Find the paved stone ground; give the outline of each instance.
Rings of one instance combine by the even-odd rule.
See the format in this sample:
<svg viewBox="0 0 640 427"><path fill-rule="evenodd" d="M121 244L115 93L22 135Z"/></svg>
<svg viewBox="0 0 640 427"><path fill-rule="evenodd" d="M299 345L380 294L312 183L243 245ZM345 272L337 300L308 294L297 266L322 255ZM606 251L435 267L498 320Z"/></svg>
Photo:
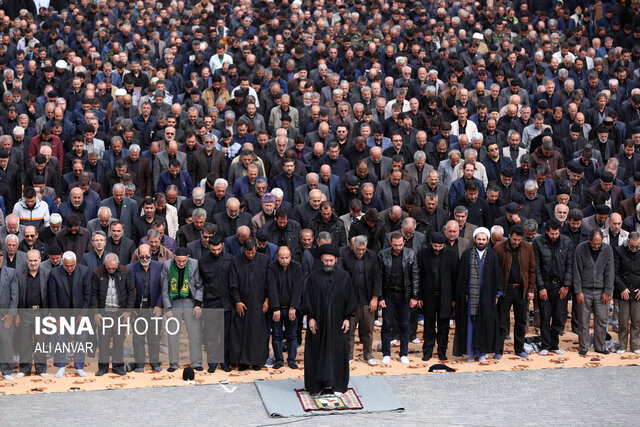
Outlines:
<svg viewBox="0 0 640 427"><path fill-rule="evenodd" d="M614 367L608 368L593 368L420 375L386 377L389 384L405 407L403 413L385 413L317 416L296 418L271 419L267 416L254 384L215 385L169 388L93 391L76 394L65 393L5 396L0 396L0 426L37 425L57 426L84 425L106 426L123 425L139 425L170 426L194 424L269 425L295 424L316 425L350 425L358 423L374 423L378 425L536 425L544 424L592 426L609 425L637 425L640 396L637 392L640 381L640 367Z"/></svg>

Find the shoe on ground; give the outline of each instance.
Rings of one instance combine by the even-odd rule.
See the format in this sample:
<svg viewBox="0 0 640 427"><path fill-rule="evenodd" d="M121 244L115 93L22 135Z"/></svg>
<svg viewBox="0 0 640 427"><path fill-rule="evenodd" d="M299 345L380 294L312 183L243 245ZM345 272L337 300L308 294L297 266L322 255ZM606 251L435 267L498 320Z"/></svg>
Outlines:
<svg viewBox="0 0 640 427"><path fill-rule="evenodd" d="M138 373L142 373L144 372L144 368L136 368L135 367L134 372Z"/></svg>
<svg viewBox="0 0 640 427"><path fill-rule="evenodd" d="M374 325L379 327L382 326L382 322L378 320L375 320L374 323Z"/></svg>
<svg viewBox="0 0 640 427"><path fill-rule="evenodd" d="M503 359L502 358L503 355L501 354L495 353L497 354L494 354L493 358L497 360Z"/></svg>
<svg viewBox="0 0 640 427"><path fill-rule="evenodd" d="M518 356L524 359L528 359L528 354L525 352L519 352L521 353L517 353L517 357Z"/></svg>
<svg viewBox="0 0 640 427"><path fill-rule="evenodd" d="M3 378L7 381L13 381L14 379L15 378L11 375L3 375Z"/></svg>
<svg viewBox="0 0 640 427"><path fill-rule="evenodd" d="M389 365L390 363L390 356L384 356L382 359L382 364Z"/></svg>
<svg viewBox="0 0 640 427"><path fill-rule="evenodd" d="M38 375L43 378L48 378L49 375L45 372L43 372Z"/></svg>
<svg viewBox="0 0 640 427"><path fill-rule="evenodd" d="M153 367L153 371L156 372L161 372L163 368L162 367L158 365L159 366Z"/></svg>
<svg viewBox="0 0 640 427"><path fill-rule="evenodd" d="M410 362L407 356L401 356L400 360L402 364L406 364L410 363Z"/></svg>
<svg viewBox="0 0 640 427"><path fill-rule="evenodd" d="M398 342L398 340L391 340L390 343L391 346L393 346L397 344Z"/></svg>
<svg viewBox="0 0 640 427"><path fill-rule="evenodd" d="M610 354L609 350L607 350L606 348L602 350L595 350L595 352L601 354L606 355Z"/></svg>
<svg viewBox="0 0 640 427"><path fill-rule="evenodd" d="M265 361L265 366L268 367L272 367L275 362L275 357L273 356L269 356L266 362Z"/></svg>
<svg viewBox="0 0 640 427"><path fill-rule="evenodd" d="M275 369L279 369L283 367L284 365L284 363L282 362L277 362L275 363L274 363L272 368ZM254 369L255 371L255 368Z"/></svg>
<svg viewBox="0 0 640 427"><path fill-rule="evenodd" d="M581 350L577 353L580 355L585 355L587 354L587 350Z"/></svg>
<svg viewBox="0 0 640 427"><path fill-rule="evenodd" d="M541 356L547 356L549 353L549 351L545 349L544 349L539 352L540 357Z"/></svg>
<svg viewBox="0 0 640 427"><path fill-rule="evenodd" d="M447 361L448 359L446 355L439 355L438 357L439 361Z"/></svg>
<svg viewBox="0 0 640 427"><path fill-rule="evenodd" d="M382 343L378 343L376 348L378 352L379 351L382 351Z"/></svg>
<svg viewBox="0 0 640 427"><path fill-rule="evenodd" d="M259 365L255 365L251 368L255 371L259 371L263 368Z"/></svg>
<svg viewBox="0 0 640 427"><path fill-rule="evenodd" d="M170 366L167 370L169 372L173 372L177 371L178 368L174 366Z"/></svg>
<svg viewBox="0 0 640 427"><path fill-rule="evenodd" d="M15 375L15 379L19 379L25 376L25 373L21 372L20 372Z"/></svg>
<svg viewBox="0 0 640 427"><path fill-rule="evenodd" d="M207 370L208 373L214 373L217 367L217 364L210 364Z"/></svg>
<svg viewBox="0 0 640 427"><path fill-rule="evenodd" d="M625 352L625 350L619 349L621 350L617 350L616 353L619 354L624 354Z"/></svg>
<svg viewBox="0 0 640 427"><path fill-rule="evenodd" d="M424 356L423 354L422 361L426 361L430 360L431 356L426 354Z"/></svg>
<svg viewBox="0 0 640 427"><path fill-rule="evenodd" d="M121 369L117 369L113 370L113 373L118 375L122 376L126 375L126 371L124 369L120 368Z"/></svg>
<svg viewBox="0 0 640 427"><path fill-rule="evenodd" d="M506 337L505 335L505 340L510 340L513 338L509 335L507 335Z"/></svg>
<svg viewBox="0 0 640 427"><path fill-rule="evenodd" d="M556 350L551 350L554 354L559 355L563 355L564 353L564 351L559 349L554 349Z"/></svg>
<svg viewBox="0 0 640 427"><path fill-rule="evenodd" d="M98 370L95 374L95 376L102 376L106 374L108 372L104 370Z"/></svg>
<svg viewBox="0 0 640 427"><path fill-rule="evenodd" d="M195 370L193 371L198 371L200 372L204 370L205 369L201 366L196 366L192 368Z"/></svg>
<svg viewBox="0 0 640 427"><path fill-rule="evenodd" d="M470 363L475 362L475 358L471 356L466 358L466 362Z"/></svg>
<svg viewBox="0 0 640 427"><path fill-rule="evenodd" d="M412 343L415 344L419 344L421 343L420 339L416 338L417 339L412 340Z"/></svg>
<svg viewBox="0 0 640 427"><path fill-rule="evenodd" d="M66 369L67 368L63 367L61 369L60 367L54 376L57 378L62 378L64 376Z"/></svg>
<svg viewBox="0 0 640 427"><path fill-rule="evenodd" d="M368 360L367 359L367 364L371 366L376 366L377 364L377 362L372 358Z"/></svg>
<svg viewBox="0 0 640 427"><path fill-rule="evenodd" d="M78 369L77 368L76 373L79 377L86 377L87 375L87 373L82 369Z"/></svg>
<svg viewBox="0 0 640 427"><path fill-rule="evenodd" d="M298 365L295 363L289 363L288 365L290 369L296 370L298 369Z"/></svg>
<svg viewBox="0 0 640 427"><path fill-rule="evenodd" d="M486 356L480 356L478 360L478 362L486 362L487 359Z"/></svg>

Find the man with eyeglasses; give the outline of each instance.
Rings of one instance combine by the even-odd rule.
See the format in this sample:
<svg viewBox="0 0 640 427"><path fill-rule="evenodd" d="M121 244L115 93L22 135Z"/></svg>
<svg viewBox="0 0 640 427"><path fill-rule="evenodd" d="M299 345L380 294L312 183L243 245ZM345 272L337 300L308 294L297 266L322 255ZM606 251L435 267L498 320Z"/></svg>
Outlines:
<svg viewBox="0 0 640 427"><path fill-rule="evenodd" d="M143 244L138 248L139 260L126 266L133 277L136 296L134 301L133 320L140 317L144 318L151 325L150 317L162 317L162 301L161 282L162 262L151 260L151 247L147 244ZM144 335L136 333L133 335L134 357L136 366L135 371L142 372L145 364L145 337L149 349L148 360L154 372L160 372L162 369L160 365L159 350L160 337L154 328L149 328Z"/></svg>
<svg viewBox="0 0 640 427"><path fill-rule="evenodd" d="M48 248L46 244L39 240L38 239L39 235L36 228L33 226L27 226L24 230L24 239L20 243L18 247L18 251L26 253L31 250L38 250L40 254L41 259L46 260L47 258L47 252Z"/></svg>

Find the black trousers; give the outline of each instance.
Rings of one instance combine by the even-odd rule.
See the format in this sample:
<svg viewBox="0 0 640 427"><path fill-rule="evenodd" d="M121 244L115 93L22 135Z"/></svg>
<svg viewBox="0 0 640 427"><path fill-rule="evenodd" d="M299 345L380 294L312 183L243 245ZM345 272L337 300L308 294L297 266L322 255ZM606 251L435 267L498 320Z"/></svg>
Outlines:
<svg viewBox="0 0 640 427"><path fill-rule="evenodd" d="M112 319L114 327L107 328L103 331L102 326L99 327L98 344L99 355L98 356L98 364L99 370L108 371L110 359L113 370L123 368L124 364L123 359L123 353L125 333L118 333L118 321L121 311L114 313L106 312L102 313L103 323L106 318Z"/></svg>
<svg viewBox="0 0 640 427"><path fill-rule="evenodd" d="M146 362L145 353L146 355L145 344L145 340L148 345L148 361L153 369L160 366L159 346L160 344L160 329L162 326L162 322L158 322L158 329L156 332L156 323L151 321L152 313L152 309L148 307L140 310L140 312L135 316L134 321L139 318L145 319L148 328L146 334L140 334L134 333L132 339L134 351L134 359L137 369L144 368ZM137 327L143 332L145 328L145 322L140 320Z"/></svg>
<svg viewBox="0 0 640 427"><path fill-rule="evenodd" d="M526 330L527 310L527 298L523 295L521 287L514 288L512 287L507 287L503 296L499 298L498 307L500 322L500 335L499 346L496 350L496 353L501 354L503 353L505 337L510 333L510 315L511 307L513 307L515 324L514 327L514 350L516 354L524 352L524 343Z"/></svg>
<svg viewBox="0 0 640 427"><path fill-rule="evenodd" d="M557 350L559 343L559 336L564 331L564 327L567 319L567 314L568 294L564 299L560 299L559 293L560 285L547 285L547 294L548 296L547 301L540 299L540 328L543 350Z"/></svg>
<svg viewBox="0 0 640 427"><path fill-rule="evenodd" d="M433 315L423 313L424 318L423 339L423 345L422 347L423 355L430 357L432 356L434 346L437 340L439 358L443 359L446 354L448 344L449 326L450 318L441 318L440 313L440 295L435 295L432 297L436 299L436 306Z"/></svg>

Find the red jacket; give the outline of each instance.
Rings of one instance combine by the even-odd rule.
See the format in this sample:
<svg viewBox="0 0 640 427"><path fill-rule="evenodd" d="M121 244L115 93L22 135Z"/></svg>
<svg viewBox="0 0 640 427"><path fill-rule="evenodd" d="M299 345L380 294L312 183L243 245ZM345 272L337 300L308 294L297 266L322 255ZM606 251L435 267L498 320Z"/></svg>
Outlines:
<svg viewBox="0 0 640 427"><path fill-rule="evenodd" d="M64 161L64 152L62 143L59 137L52 134L49 142L51 146L52 150L52 155L58 159L59 163L60 171L61 175ZM28 159L29 161L35 157L40 151L40 145L42 140L41 133L32 138L29 145L28 154Z"/></svg>

